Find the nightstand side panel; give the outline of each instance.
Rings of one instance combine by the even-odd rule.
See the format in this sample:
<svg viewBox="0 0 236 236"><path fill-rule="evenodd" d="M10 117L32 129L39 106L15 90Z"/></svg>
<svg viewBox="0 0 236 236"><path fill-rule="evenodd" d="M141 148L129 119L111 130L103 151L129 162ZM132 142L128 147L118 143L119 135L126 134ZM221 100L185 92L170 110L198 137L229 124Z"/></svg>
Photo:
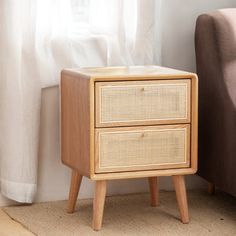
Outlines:
<svg viewBox="0 0 236 236"><path fill-rule="evenodd" d="M192 119L191 126L191 167L194 171L193 174L197 172L198 166L198 79L197 75L193 75L191 79L191 92L192 96L191 109L191 121Z"/></svg>
<svg viewBox="0 0 236 236"><path fill-rule="evenodd" d="M61 80L61 158L63 163L68 166L79 171L80 174L85 176L90 177L90 145L93 140L90 140L90 131L91 127L90 124L90 80L88 77L77 74L76 76L66 71L62 71Z"/></svg>

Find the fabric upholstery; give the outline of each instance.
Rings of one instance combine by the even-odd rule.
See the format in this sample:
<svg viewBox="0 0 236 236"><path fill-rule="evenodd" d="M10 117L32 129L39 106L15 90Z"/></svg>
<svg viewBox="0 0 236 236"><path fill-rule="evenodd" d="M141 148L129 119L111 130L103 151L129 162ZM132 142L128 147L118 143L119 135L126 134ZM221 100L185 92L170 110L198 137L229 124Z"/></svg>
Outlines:
<svg viewBox="0 0 236 236"><path fill-rule="evenodd" d="M236 8L232 9L228 9L218 10L198 17L196 25L195 39L196 55L197 71L199 78L199 169L198 174L213 183L222 190L236 196Z"/></svg>

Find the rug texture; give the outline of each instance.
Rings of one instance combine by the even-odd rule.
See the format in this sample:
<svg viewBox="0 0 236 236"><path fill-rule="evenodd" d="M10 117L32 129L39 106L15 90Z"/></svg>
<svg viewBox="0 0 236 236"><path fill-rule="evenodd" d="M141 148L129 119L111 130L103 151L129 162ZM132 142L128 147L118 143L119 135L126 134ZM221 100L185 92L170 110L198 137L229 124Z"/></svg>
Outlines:
<svg viewBox="0 0 236 236"><path fill-rule="evenodd" d="M189 191L188 195L191 220L190 224L182 224L179 220L179 214L174 192L161 192L160 197L160 206L151 208L148 194L142 194L121 196L107 197L106 199L103 224L102 230L98 232L93 231L91 227L92 217L92 200L78 200L76 211L74 214L66 214L66 201L51 202L35 204L30 206L21 206L7 207L3 209L10 217L22 224L32 232L39 236L88 236L92 235L101 236L150 236L154 235L167 236L203 236L207 235L222 236L236 236L236 199L228 195L221 193L211 196L204 192L194 191Z"/></svg>

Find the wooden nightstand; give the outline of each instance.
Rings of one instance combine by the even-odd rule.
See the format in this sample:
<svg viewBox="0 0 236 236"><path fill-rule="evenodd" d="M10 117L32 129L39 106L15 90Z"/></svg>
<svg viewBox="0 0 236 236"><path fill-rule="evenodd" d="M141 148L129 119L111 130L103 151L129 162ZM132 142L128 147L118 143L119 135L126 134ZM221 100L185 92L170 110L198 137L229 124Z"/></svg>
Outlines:
<svg viewBox="0 0 236 236"><path fill-rule="evenodd" d="M179 206L182 222L188 224L189 220L184 175L196 173L197 169L197 115L198 85L197 76L192 73L154 66L139 67L87 68L66 70L62 70L61 85L61 146L62 162L73 169L70 190L68 212L72 213L74 210L82 177L85 176L96 182L93 209L93 228L98 231L101 227L106 190L106 181L113 179L142 178L148 177L151 196L151 205L155 207L158 203L158 185L157 176L172 176Z"/></svg>

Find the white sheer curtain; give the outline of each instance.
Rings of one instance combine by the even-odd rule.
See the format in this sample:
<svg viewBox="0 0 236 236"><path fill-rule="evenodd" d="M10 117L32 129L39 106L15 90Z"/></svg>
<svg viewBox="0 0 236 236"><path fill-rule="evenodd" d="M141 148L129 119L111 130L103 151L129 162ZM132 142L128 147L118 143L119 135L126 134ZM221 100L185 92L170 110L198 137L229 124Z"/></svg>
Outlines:
<svg viewBox="0 0 236 236"><path fill-rule="evenodd" d="M161 1L147 0L22 0L0 0L0 7L0 189L1 193L7 197L20 202L32 202L37 188L37 156L38 152L41 88L58 84L60 76L60 69L68 67L93 66L121 65L154 64L155 39L154 28L156 9L155 5Z"/></svg>

